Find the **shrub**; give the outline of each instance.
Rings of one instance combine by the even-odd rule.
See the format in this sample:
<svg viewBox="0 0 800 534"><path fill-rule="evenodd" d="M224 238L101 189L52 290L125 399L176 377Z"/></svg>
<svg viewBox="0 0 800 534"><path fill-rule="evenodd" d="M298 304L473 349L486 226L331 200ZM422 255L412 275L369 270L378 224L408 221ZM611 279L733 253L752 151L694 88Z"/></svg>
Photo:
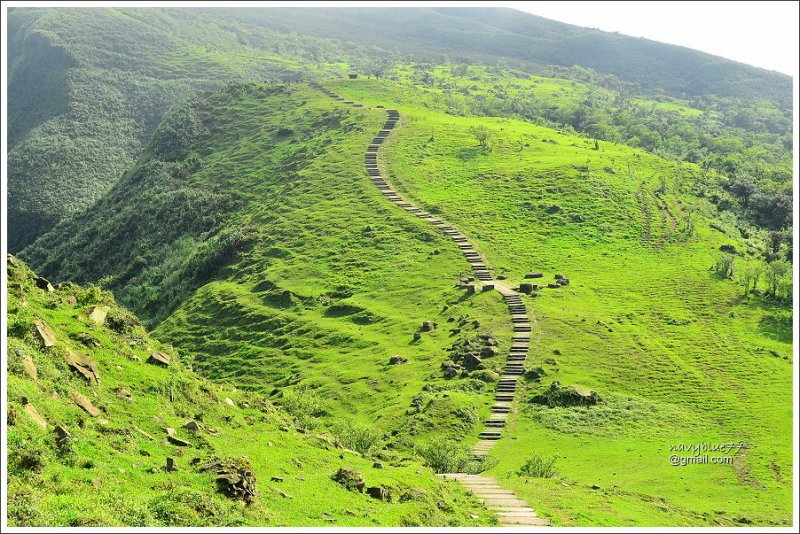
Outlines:
<svg viewBox="0 0 800 534"><path fill-rule="evenodd" d="M416 453L424 459L425 463L437 473L451 473L456 472L477 473L487 470L498 463L493 457L474 458L469 447L460 442L444 438L438 438L416 447Z"/></svg>
<svg viewBox="0 0 800 534"><path fill-rule="evenodd" d="M281 403L284 408L295 420L295 421L301 428L312 429L317 426L319 416L324 415L325 412L322 400L319 395L308 389L302 387L297 389L284 391Z"/></svg>
<svg viewBox="0 0 800 534"><path fill-rule="evenodd" d="M557 475L557 471L556 465L557 461L557 456L546 458L537 453L527 459L517 472L519 476L538 478L551 478Z"/></svg>
<svg viewBox="0 0 800 534"><path fill-rule="evenodd" d="M361 425L352 421L345 421L336 424L330 429L338 445L348 449L353 450L366 455L378 449L382 437L380 433L364 425Z"/></svg>

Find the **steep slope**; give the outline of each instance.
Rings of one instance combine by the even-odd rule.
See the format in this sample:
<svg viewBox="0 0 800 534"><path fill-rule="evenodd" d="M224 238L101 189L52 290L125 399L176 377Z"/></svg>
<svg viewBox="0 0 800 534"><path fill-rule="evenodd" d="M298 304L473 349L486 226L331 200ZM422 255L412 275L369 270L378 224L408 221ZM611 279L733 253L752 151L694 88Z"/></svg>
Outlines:
<svg viewBox="0 0 800 534"><path fill-rule="evenodd" d="M463 342L479 349L477 336L488 332L497 342L498 354L509 350L512 325L499 294L468 294L458 281L471 273L470 266L451 241L427 224L387 203L363 170L364 149L383 122L384 110L346 107L307 85L238 84L177 108L158 130L139 164L89 212L62 223L23 252L23 257L54 280L99 280L154 327L156 335L193 356L195 368L209 377L273 395L277 402L296 407L306 426L328 426L348 421L392 434L388 441L399 450L411 450L437 437L475 442L488 415L502 360L493 353L468 369L452 362L456 378L447 379L440 365L465 354L446 350ZM391 356L398 356L407 363L390 365Z"/></svg>
<svg viewBox="0 0 800 534"><path fill-rule="evenodd" d="M475 240L477 249L511 287L522 286L528 273L540 271L551 284L557 274L570 278L568 287L550 287L539 282L526 300L536 317L530 368L540 367L531 377L522 412L507 428L516 440L501 440L495 451L501 463L489 472L560 525L609 525L788 524L791 506L791 311L786 304L758 294L743 295L741 287L712 270L724 244L746 252L735 257L742 271L759 262L758 251L748 249L743 239L723 234L714 206L705 198L703 173L695 166L669 162L622 145L602 143L509 119L452 117L432 110L426 99L385 82L355 80L330 83L331 89L349 99L369 104L384 103L398 109L406 121L387 157L388 183L427 211L442 217ZM720 465L670 466L671 450L735 442ZM556 456L560 477L531 481L520 468L531 452ZM482 126L489 130L489 146L481 148L469 129Z"/></svg>
<svg viewBox="0 0 800 534"><path fill-rule="evenodd" d="M11 255L7 260L9 297L8 422L8 517L10 526L331 526L440 526L491 525L495 520L473 499L457 488L440 482L413 460L393 457L383 450L367 457L339 446L332 437L295 428L289 416L258 394L212 383L191 372L191 361L148 335L130 313L117 306L110 295L93 286L85 288L70 284L51 286ZM368 487L384 489L373 496L344 487L332 477L341 466L359 472Z"/></svg>
<svg viewBox="0 0 800 534"><path fill-rule="evenodd" d="M292 36L218 20L184 9L116 9L12 8L9 12L9 245L11 251L18 251L65 216L82 211L108 191L126 169L130 167L169 108L197 91L216 89L233 80L303 79L316 69L338 72L342 67L329 67L345 58L365 53L361 47L349 47L346 53L327 40Z"/></svg>

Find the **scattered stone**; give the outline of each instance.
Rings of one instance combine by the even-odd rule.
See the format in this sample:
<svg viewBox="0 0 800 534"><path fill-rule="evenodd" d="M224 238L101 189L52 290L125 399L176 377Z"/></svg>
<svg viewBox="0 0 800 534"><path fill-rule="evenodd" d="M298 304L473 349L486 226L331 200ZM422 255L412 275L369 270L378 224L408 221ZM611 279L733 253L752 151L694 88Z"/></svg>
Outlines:
<svg viewBox="0 0 800 534"><path fill-rule="evenodd" d="M548 283L547 287L552 289L555 288L560 288L561 286L561 284L557 283Z"/></svg>
<svg viewBox="0 0 800 534"><path fill-rule="evenodd" d="M487 358L496 356L499 352L497 347L495 346L486 346L482 348L480 353L481 357Z"/></svg>
<svg viewBox="0 0 800 534"><path fill-rule="evenodd" d="M59 425L55 427L54 431L55 437L55 443L57 447L62 448L66 446L70 443L71 439L71 434L66 429Z"/></svg>
<svg viewBox="0 0 800 534"><path fill-rule="evenodd" d="M182 426L186 429L192 432L202 431L202 426L196 421L194 420L189 420Z"/></svg>
<svg viewBox="0 0 800 534"><path fill-rule="evenodd" d="M538 392L531 399L532 403L547 405L551 407L586 406L592 406L602 401L598 393L575 385L565 386L561 386L558 381L553 381L547 390Z"/></svg>
<svg viewBox="0 0 800 534"><path fill-rule="evenodd" d="M97 373L97 362L92 359L92 358L69 349L68 350L65 359L70 366L92 384L96 384L99 377Z"/></svg>
<svg viewBox="0 0 800 534"><path fill-rule="evenodd" d="M133 425L133 429L150 440L155 442L155 437Z"/></svg>
<svg viewBox="0 0 800 534"><path fill-rule="evenodd" d="M381 462L377 461L373 463L372 467L376 469L383 469L384 467L384 466Z"/></svg>
<svg viewBox="0 0 800 534"><path fill-rule="evenodd" d="M497 382L499 378L499 374L493 371L486 369L480 369L472 372L469 376L474 379L480 380L487 383L492 383Z"/></svg>
<svg viewBox="0 0 800 534"><path fill-rule="evenodd" d="M377 499L388 502L391 501L391 490L382 486L376 486L367 488L366 493L370 496Z"/></svg>
<svg viewBox="0 0 800 534"><path fill-rule="evenodd" d="M132 401L132 393L130 389L126 388L118 388L116 391L117 395L121 398L128 401Z"/></svg>
<svg viewBox="0 0 800 534"><path fill-rule="evenodd" d="M174 428L170 427L165 427L165 432L166 432L168 436L175 436L177 435L177 431Z"/></svg>
<svg viewBox="0 0 800 534"><path fill-rule="evenodd" d="M552 358L548 358L544 360L546 364L551 365L558 365L558 363L556 359Z"/></svg>
<svg viewBox="0 0 800 534"><path fill-rule="evenodd" d="M47 292L53 292L56 290L50 282L50 281L43 277L37 276L35 280L36 286L40 289L44 290Z"/></svg>
<svg viewBox="0 0 800 534"><path fill-rule="evenodd" d="M407 359L402 357L398 355L395 355L390 357L389 364L392 365L398 365L407 363L408 361Z"/></svg>
<svg viewBox="0 0 800 534"><path fill-rule="evenodd" d="M499 275L495 277L499 280L506 280L507 278L507 276L505 275Z"/></svg>
<svg viewBox="0 0 800 534"><path fill-rule="evenodd" d="M569 279L567 278L563 278L559 280L558 281L557 283L562 286L570 285L569 284Z"/></svg>
<svg viewBox="0 0 800 534"><path fill-rule="evenodd" d="M435 322L429 321L423 321L423 323L421 329L422 331L427 332L435 330L435 329L437 325Z"/></svg>
<svg viewBox="0 0 800 534"><path fill-rule="evenodd" d="M279 489L278 494L282 497L288 499L293 499L293 496L280 490Z"/></svg>
<svg viewBox="0 0 800 534"><path fill-rule="evenodd" d="M542 376L546 375L545 371L542 367L538 366L527 370L526 369L525 376L527 379L537 381L535 382L540 382Z"/></svg>
<svg viewBox="0 0 800 534"><path fill-rule="evenodd" d="M110 306L96 306L89 310L88 315L89 319L97 325L100 326L105 325L106 317L110 309Z"/></svg>
<svg viewBox="0 0 800 534"><path fill-rule="evenodd" d="M90 416L94 417L98 417L101 413L99 409L94 406L90 400L75 390L71 390L70 394L72 398L73 402L87 412Z"/></svg>
<svg viewBox="0 0 800 534"><path fill-rule="evenodd" d="M600 486L595 484L596 485L591 485L590 488L594 490L598 490L601 489Z"/></svg>
<svg viewBox="0 0 800 534"><path fill-rule="evenodd" d="M165 471L169 472L173 472L178 471L178 469L177 464L175 459L170 457L166 457L166 463L164 469Z"/></svg>
<svg viewBox="0 0 800 534"><path fill-rule="evenodd" d="M22 366L25 373L31 380L36 381L38 378L38 373L34 363L30 355L26 354L22 360Z"/></svg>
<svg viewBox="0 0 800 534"><path fill-rule="evenodd" d="M73 295L68 295L65 300L66 304L73 306L77 305L77 298Z"/></svg>
<svg viewBox="0 0 800 534"><path fill-rule="evenodd" d="M495 285L490 283L485 283L482 288L483 291L491 291L495 289Z"/></svg>
<svg viewBox="0 0 800 534"><path fill-rule="evenodd" d="M519 287L519 291L526 294L530 294L533 290L533 284L529 283L521 283Z"/></svg>
<svg viewBox="0 0 800 534"><path fill-rule="evenodd" d="M476 292L476 286L473 284L469 284L465 286L466 289L468 294L475 294Z"/></svg>
<svg viewBox="0 0 800 534"><path fill-rule="evenodd" d="M737 250L735 246L730 244L724 244L719 247L719 250L723 252L734 254L736 254Z"/></svg>
<svg viewBox="0 0 800 534"><path fill-rule="evenodd" d="M142 456L148 457L152 455L147 451L142 449L141 449L140 448L139 453Z"/></svg>
<svg viewBox="0 0 800 534"><path fill-rule="evenodd" d="M525 279L532 279L541 278L543 277L543 273L539 272L532 272L530 273L526 273L524 276Z"/></svg>
<svg viewBox="0 0 800 534"><path fill-rule="evenodd" d="M442 371L445 378L453 378L458 374L458 370L455 365L451 362L444 362L441 366Z"/></svg>
<svg viewBox="0 0 800 534"><path fill-rule="evenodd" d="M276 476L272 476L271 479L271 481L276 482L282 482L285 480L281 477Z"/></svg>
<svg viewBox="0 0 800 534"><path fill-rule="evenodd" d="M33 405L29 403L25 403L24 408L25 412L32 418L35 423L43 429L47 429L47 423L43 416L39 413Z"/></svg>
<svg viewBox="0 0 800 534"><path fill-rule="evenodd" d="M463 360L464 362L464 366L469 370L473 370L481 368L483 364L481 359L479 357L472 354L465 355Z"/></svg>
<svg viewBox="0 0 800 534"><path fill-rule="evenodd" d="M350 468L342 467L332 476L332 479L350 491L364 492L365 483L361 474L361 473Z"/></svg>
<svg viewBox="0 0 800 534"><path fill-rule="evenodd" d="M420 332L414 332L413 336L412 336L415 341L417 341L421 339L421 335Z"/></svg>
<svg viewBox="0 0 800 534"><path fill-rule="evenodd" d="M81 332L70 336L74 339L80 342L86 346L91 346L98 347L100 346L100 342L89 334L85 332Z"/></svg>
<svg viewBox="0 0 800 534"><path fill-rule="evenodd" d="M406 502L416 500L426 494L426 491L422 488L417 487L413 487L402 492L399 497L399 502Z"/></svg>
<svg viewBox="0 0 800 534"><path fill-rule="evenodd" d="M149 356L148 362L158 365L165 366L169 366L171 362L171 358L168 354L161 352L154 352Z"/></svg>
<svg viewBox="0 0 800 534"><path fill-rule="evenodd" d="M44 321L40 320L36 320L34 323L36 333L44 347L47 348L55 346L57 342L55 334L52 330Z"/></svg>
<svg viewBox="0 0 800 534"><path fill-rule="evenodd" d="M191 447L192 445L191 443L175 436L168 436L167 439L171 444L181 447Z"/></svg>
<svg viewBox="0 0 800 534"><path fill-rule="evenodd" d="M562 279L565 277L561 274L555 274L554 278L558 280Z"/></svg>
<svg viewBox="0 0 800 534"><path fill-rule="evenodd" d="M225 403L233 407L237 407L236 406L233 400L228 397L227 396L224 400Z"/></svg>
<svg viewBox="0 0 800 534"><path fill-rule="evenodd" d="M557 355L561 355L562 354L560 350L558 349L554 349L553 352L553 354Z"/></svg>
<svg viewBox="0 0 800 534"><path fill-rule="evenodd" d="M546 209L547 213L552 214L558 213L562 211L562 209L559 205L555 204L553 204Z"/></svg>

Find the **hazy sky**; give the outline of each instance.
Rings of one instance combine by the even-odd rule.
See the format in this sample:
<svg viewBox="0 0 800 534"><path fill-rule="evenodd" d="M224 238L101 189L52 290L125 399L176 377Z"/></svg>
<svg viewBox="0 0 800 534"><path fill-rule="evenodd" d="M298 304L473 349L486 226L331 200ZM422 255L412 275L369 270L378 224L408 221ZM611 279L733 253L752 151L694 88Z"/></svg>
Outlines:
<svg viewBox="0 0 800 534"><path fill-rule="evenodd" d="M566 23L620 33L688 47L756 66L797 76L798 64L798 2L616 2L571 1L567 2L537 1L533 2L498 2L507 6Z"/></svg>

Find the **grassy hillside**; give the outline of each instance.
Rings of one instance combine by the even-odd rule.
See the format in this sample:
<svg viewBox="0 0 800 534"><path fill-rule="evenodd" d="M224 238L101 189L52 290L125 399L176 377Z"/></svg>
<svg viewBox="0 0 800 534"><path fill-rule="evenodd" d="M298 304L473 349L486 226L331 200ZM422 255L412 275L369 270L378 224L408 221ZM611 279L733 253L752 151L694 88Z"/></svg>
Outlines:
<svg viewBox="0 0 800 534"><path fill-rule="evenodd" d="M115 304L112 296L94 286L61 285L49 292L37 283L38 277L17 258L8 259L8 482L8 520L10 526L218 526L449 526L492 525L496 520L459 487L442 483L416 461L382 449L365 456L341 446L343 436L334 437L298 428L290 416L260 394L210 382L193 373L191 359L151 337L131 314ZM225 494L228 486L217 483L217 469L203 470L214 457L253 474L256 493L251 500ZM390 502L345 488L331 477L343 466L358 471L368 487L384 487L391 493ZM156 352L171 358L167 367L156 363L150 356ZM175 470L167 469L168 457L174 460ZM81 373L67 361L80 362ZM97 313L99 309L108 312L103 321ZM46 330L47 346L38 332ZM221 470L227 476L237 471Z"/></svg>
<svg viewBox="0 0 800 534"><path fill-rule="evenodd" d="M787 304L763 296L768 291L763 278L756 293L744 292L741 285L714 270L724 244L745 252L734 259L739 274L762 261L760 251L734 233L725 234L715 206L708 201L704 173L695 166L666 161L625 146L568 135L515 120L495 118L457 118L434 110L420 94L398 85L358 80L331 83L336 92L356 101L397 107L406 119L386 155L390 181L427 211L439 214L476 241L497 274L506 276L512 285L523 281L526 272L569 275L568 288L536 290L529 300L538 324L532 365L542 365L547 373L541 384L531 382L513 432L516 439L501 441L497 454L501 463L490 471L560 525L610 525L787 524L791 515L791 312ZM725 465L670 466L670 444L742 442L746 446ZM581 386L598 392L604 402L593 408L543 407L530 401L553 381ZM559 476L552 480L533 480L516 474L524 459L533 453L558 456ZM490 131L489 148L481 148L469 128L483 126ZM792 280L784 278L786 292Z"/></svg>
<svg viewBox="0 0 800 534"><path fill-rule="evenodd" d="M351 109L304 85L239 84L176 109L159 129L136 167L88 213L64 222L23 252L24 258L55 280L102 281L121 301L143 316L159 338L168 340L195 359L195 368L210 378L272 395L276 402L293 405L309 428L350 421L390 433L391 444L408 451L439 436L474 441L489 407L496 375L478 372L474 377L446 381L440 368L453 342L490 331L504 350L509 346L511 325L499 295L487 293L469 296L457 284L471 269L451 241L412 216L386 202L363 171L363 150L386 117L383 109ZM420 333L424 320L439 323L433 332ZM409 360L401 366L388 365L394 354ZM487 360L488 371L502 368L502 361ZM296 391L286 399L282 387Z"/></svg>

